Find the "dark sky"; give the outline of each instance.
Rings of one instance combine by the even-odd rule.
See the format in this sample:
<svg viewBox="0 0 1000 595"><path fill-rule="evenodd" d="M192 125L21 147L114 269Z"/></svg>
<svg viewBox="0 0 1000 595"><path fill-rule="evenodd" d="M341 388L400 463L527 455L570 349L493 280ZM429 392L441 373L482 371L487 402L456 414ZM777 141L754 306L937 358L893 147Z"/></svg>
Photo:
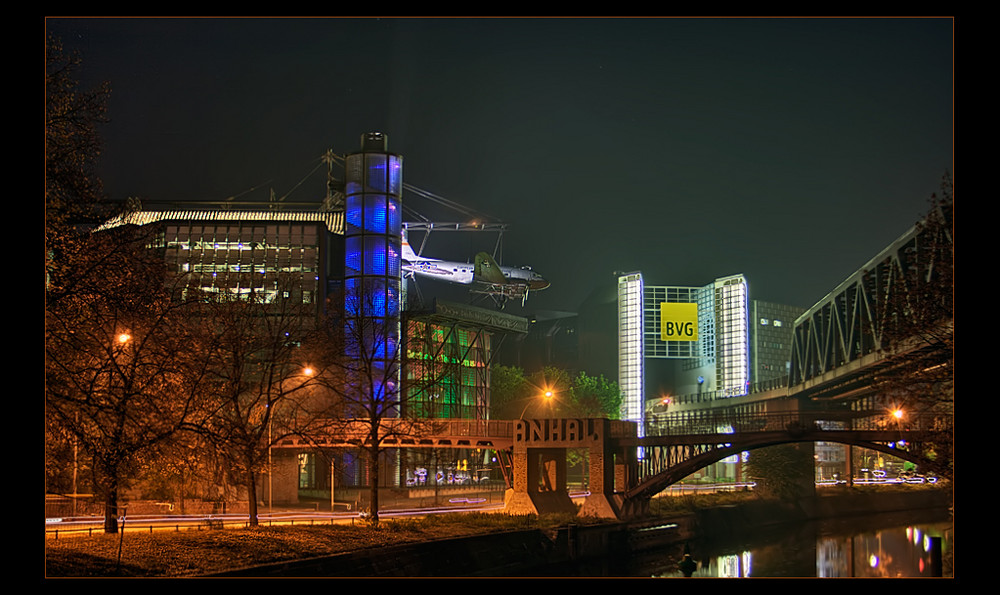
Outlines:
<svg viewBox="0 0 1000 595"><path fill-rule="evenodd" d="M49 19L45 27L84 58L78 77L85 87L107 80L112 88L101 175L112 200L131 196L159 200L267 199L270 189L295 201L322 197L324 176L310 174L323 152L352 153L368 130L387 133L391 151L405 155L404 181L510 224L503 243L504 264L529 264L552 281L552 288L532 296L528 309L573 310L615 271L641 270L653 285L703 285L722 275L746 274L753 298L809 307L903 233L924 213L946 170L953 170L953 20L946 18L768 19ZM424 253L464 261L477 249L492 249L496 236L434 234ZM455 221L457 214L436 212L426 201L406 194L405 203L436 220Z"/></svg>

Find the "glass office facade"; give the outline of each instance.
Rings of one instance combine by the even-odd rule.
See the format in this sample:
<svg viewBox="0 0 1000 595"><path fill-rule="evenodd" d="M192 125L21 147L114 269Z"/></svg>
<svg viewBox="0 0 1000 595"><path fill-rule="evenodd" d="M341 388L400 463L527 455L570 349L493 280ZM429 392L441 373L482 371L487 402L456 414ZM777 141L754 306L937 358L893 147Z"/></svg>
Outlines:
<svg viewBox="0 0 1000 595"><path fill-rule="evenodd" d="M279 298L291 299L304 304L321 304L325 298L322 277L326 230L323 222L282 221L276 216L270 221L226 220L226 214L221 211L213 222L169 220L162 225L162 243L165 249L165 260L169 270L179 277L183 298L193 289L209 293L219 293L246 297L254 294L269 303Z"/></svg>
<svg viewBox="0 0 1000 595"><path fill-rule="evenodd" d="M751 384L758 384L774 381L787 381L791 368L791 357L795 320L806 310L803 308L755 300L751 304L752 312L750 318L751 330Z"/></svg>

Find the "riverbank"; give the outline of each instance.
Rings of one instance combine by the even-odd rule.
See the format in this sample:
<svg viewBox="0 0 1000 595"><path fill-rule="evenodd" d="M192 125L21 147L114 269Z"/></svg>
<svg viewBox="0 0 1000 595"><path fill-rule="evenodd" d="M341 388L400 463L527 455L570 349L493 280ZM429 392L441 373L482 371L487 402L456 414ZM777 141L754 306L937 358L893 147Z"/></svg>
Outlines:
<svg viewBox="0 0 1000 595"><path fill-rule="evenodd" d="M783 523L901 510L950 506L951 492L943 488L902 492L843 491L792 504L749 498L738 504L700 507L691 499L692 510L668 511L641 523L597 522L590 524L570 518L545 520L490 514L448 515L444 518L384 522L378 529L360 526L267 527L142 535L77 537L46 542L46 577L109 576L291 577L319 576L340 577L497 577L544 575L563 564L681 543L701 535L724 535Z"/></svg>
<svg viewBox="0 0 1000 595"><path fill-rule="evenodd" d="M951 492L945 488L899 492L857 492L844 490L794 502L751 499L741 503L700 508L687 513L654 517L640 522L610 522L590 524L571 522L551 530L532 529L403 545L372 551L353 552L330 557L230 570L212 576L239 577L464 577L559 576L558 569L592 560L614 565L614 558L693 540L700 536L723 538L749 531L818 520L933 508L946 509L951 503Z"/></svg>

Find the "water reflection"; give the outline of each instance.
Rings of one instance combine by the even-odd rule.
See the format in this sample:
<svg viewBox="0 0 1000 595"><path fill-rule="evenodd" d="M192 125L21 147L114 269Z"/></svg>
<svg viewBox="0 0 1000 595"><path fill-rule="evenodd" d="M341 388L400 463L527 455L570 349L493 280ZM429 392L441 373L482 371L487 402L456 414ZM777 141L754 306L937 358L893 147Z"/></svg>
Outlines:
<svg viewBox="0 0 1000 595"><path fill-rule="evenodd" d="M691 576L722 578L749 577L902 577L906 578L950 576L950 552L953 539L953 529L945 511L922 513L920 519L914 519L914 513L894 518L886 515L820 523L808 523L721 540L699 540L686 545L698 566ZM632 557L630 576L685 577L680 567L685 552L677 547Z"/></svg>

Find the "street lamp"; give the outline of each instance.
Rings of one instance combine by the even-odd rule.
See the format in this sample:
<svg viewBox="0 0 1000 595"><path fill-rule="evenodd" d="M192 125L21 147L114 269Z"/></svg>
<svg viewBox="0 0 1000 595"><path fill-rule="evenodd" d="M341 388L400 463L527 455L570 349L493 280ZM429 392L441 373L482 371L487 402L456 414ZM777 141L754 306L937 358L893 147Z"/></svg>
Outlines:
<svg viewBox="0 0 1000 595"><path fill-rule="evenodd" d="M550 389L546 389L538 396L542 398L545 403L551 403L555 396L554 391ZM529 399L521 413L518 420L522 419L528 407L531 405L533 398L529 398Z"/></svg>

